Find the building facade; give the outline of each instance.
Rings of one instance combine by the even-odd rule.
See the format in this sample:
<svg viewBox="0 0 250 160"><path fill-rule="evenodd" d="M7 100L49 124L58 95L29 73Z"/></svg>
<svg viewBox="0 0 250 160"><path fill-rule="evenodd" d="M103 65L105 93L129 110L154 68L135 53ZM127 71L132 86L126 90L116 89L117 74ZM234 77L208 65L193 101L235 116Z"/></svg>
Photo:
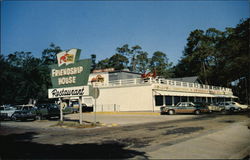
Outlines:
<svg viewBox="0 0 250 160"><path fill-rule="evenodd" d="M104 72L92 73L89 78L89 84L99 88L100 92L99 96L96 100L97 105L93 108L98 112L113 111L145 111L160 112L160 106L169 105L174 105L180 102L201 102L214 103L222 101L227 101L236 98L230 88L221 87L217 86L205 85L197 83L178 81L169 79L157 78L141 78L140 74L126 71L112 71L108 72ZM89 106L94 105L94 99L91 97L83 97L83 102Z"/></svg>

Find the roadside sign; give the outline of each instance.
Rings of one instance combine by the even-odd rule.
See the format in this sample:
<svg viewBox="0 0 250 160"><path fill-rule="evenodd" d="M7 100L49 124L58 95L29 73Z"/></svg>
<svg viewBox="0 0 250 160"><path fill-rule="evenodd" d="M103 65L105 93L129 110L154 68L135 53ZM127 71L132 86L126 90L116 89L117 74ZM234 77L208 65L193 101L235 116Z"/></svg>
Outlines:
<svg viewBox="0 0 250 160"><path fill-rule="evenodd" d="M71 87L61 88L57 88L49 89L48 92L48 98L54 98L71 97L88 96L89 94L89 86L79 86L75 87Z"/></svg>
<svg viewBox="0 0 250 160"><path fill-rule="evenodd" d="M58 53L57 56L58 63L50 66L51 71L50 75L53 88L57 88L70 87L87 85L90 72L91 64L91 59L89 59L79 60L81 50L77 49L71 49L71 50Z"/></svg>

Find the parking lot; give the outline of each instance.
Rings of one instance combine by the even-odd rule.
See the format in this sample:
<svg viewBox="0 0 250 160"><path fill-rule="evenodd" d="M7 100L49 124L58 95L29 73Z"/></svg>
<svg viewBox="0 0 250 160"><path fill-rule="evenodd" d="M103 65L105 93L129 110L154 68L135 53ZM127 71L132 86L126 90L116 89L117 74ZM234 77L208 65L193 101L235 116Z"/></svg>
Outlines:
<svg viewBox="0 0 250 160"><path fill-rule="evenodd" d="M96 113L96 121L103 125L91 128L77 128L73 127L57 126L58 119L34 121L7 121L1 122L1 129L0 133L1 141L1 159L12 158L55 158L59 159L72 158L129 158L156 159L197 158L201 159L208 158L219 158L228 159L233 158L240 159L249 157L250 141L249 143L250 135L250 119L249 113L239 113L228 115L213 114L193 115L189 114L179 115L164 115L149 113ZM83 119L85 123L93 122L95 117L95 113L83 113ZM71 114L65 116L65 122L77 122L79 118L79 114Z"/></svg>

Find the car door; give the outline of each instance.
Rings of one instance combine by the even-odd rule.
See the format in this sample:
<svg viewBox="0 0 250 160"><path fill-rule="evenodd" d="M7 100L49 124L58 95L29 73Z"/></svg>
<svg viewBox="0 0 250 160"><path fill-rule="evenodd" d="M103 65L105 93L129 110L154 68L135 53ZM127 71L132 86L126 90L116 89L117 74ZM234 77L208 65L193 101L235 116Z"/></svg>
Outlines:
<svg viewBox="0 0 250 160"><path fill-rule="evenodd" d="M177 104L176 109L175 109L177 113L185 113L185 107L184 103L180 102L181 103Z"/></svg>
<svg viewBox="0 0 250 160"><path fill-rule="evenodd" d="M186 103L185 107L186 107L185 111L187 112L185 113L193 113L195 110L195 106L191 103Z"/></svg>

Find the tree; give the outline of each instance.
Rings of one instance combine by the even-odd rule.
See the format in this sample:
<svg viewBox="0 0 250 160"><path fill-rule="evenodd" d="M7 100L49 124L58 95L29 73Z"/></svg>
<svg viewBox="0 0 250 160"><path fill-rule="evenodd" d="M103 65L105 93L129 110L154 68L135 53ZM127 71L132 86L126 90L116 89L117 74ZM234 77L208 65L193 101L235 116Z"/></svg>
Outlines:
<svg viewBox="0 0 250 160"><path fill-rule="evenodd" d="M169 63L166 54L160 51L157 51L153 54L150 64L151 73L152 72L156 71L156 75L159 76L163 76L161 77L167 78L171 77L172 73L171 74L171 69L172 63Z"/></svg>
<svg viewBox="0 0 250 160"><path fill-rule="evenodd" d="M188 41L183 53L183 56L179 62L174 68L174 72L176 77L191 76L198 75L206 84L217 85L227 87L232 87L236 94L236 95L240 97L241 101L249 103L250 78L249 65L250 61L249 46L249 30L250 18L241 21L235 28L226 28L223 32L218 30L214 28L210 28L205 32L201 30L195 30L191 32L187 40Z"/></svg>
<svg viewBox="0 0 250 160"><path fill-rule="evenodd" d="M127 68L127 65L129 61L128 60L126 57L120 54L117 54L113 55L111 58L110 56L109 62L109 66L115 69L116 70L121 70Z"/></svg>
<svg viewBox="0 0 250 160"><path fill-rule="evenodd" d="M137 63L136 70L140 73L145 73L149 68L149 64L148 53L146 52L141 52L140 54L136 56Z"/></svg>
<svg viewBox="0 0 250 160"><path fill-rule="evenodd" d="M52 43L50 44L50 48L44 49L42 53L42 58L43 64L47 64L48 65L53 64L57 62L56 54L61 52L62 51L60 47L55 45L56 44Z"/></svg>
<svg viewBox="0 0 250 160"><path fill-rule="evenodd" d="M99 61L96 65L96 69L100 69L109 68L111 67L109 63L109 58L106 58L106 59Z"/></svg>
<svg viewBox="0 0 250 160"><path fill-rule="evenodd" d="M96 67L96 55L95 54L91 54L91 63L92 61L91 67L91 71L93 71Z"/></svg>
<svg viewBox="0 0 250 160"><path fill-rule="evenodd" d="M138 45L132 46L130 49L128 44L126 44L121 47L119 47L115 50L119 53L118 54L124 55L123 56L127 57L128 61L129 59L130 64L129 66L130 70L134 71L138 71L136 70L137 68L136 69L137 61L137 55L141 54L142 53L141 49L143 49Z"/></svg>

